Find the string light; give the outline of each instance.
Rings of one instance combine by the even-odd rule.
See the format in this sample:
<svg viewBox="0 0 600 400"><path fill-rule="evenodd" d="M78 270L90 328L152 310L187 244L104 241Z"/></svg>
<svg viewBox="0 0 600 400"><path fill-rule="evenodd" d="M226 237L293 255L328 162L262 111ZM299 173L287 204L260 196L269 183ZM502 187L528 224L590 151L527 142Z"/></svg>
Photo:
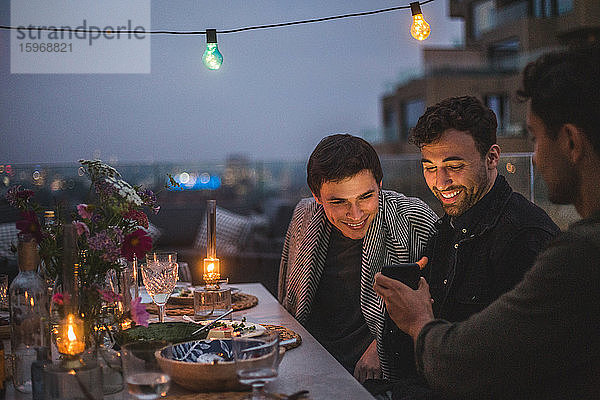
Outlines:
<svg viewBox="0 0 600 400"><path fill-rule="evenodd" d="M216 30L214 29L207 29L206 33L207 37L207 44L206 49L202 57L202 61L207 68L211 70L218 70L221 66L223 61L223 57L218 48Z"/></svg>
<svg viewBox="0 0 600 400"><path fill-rule="evenodd" d="M322 22L345 18L371 15L405 9L411 9L413 17L413 22L411 26L411 35L418 40L424 40L430 35L430 27L423 17L420 6L433 2L434 0L427 0L420 2L413 2L408 6L399 6L376 10L305 20L254 26L217 31L216 29L208 29L204 31L180 31L162 30L146 31L142 33L150 35L156 34L177 35L207 35L207 47L202 58L206 67L212 70L216 70L220 68L223 60L223 55L219 52L216 37L217 33L221 34L236 33L252 30L275 28L302 24ZM92 33L86 29L62 28L42 26L17 27L0 25L0 30L27 30L81 33ZM120 34L140 34L138 31L120 30Z"/></svg>
<svg viewBox="0 0 600 400"><path fill-rule="evenodd" d="M414 2L409 4L410 5L413 18L413 22L411 26L411 34L416 40L422 41L428 38L431 31L430 26L425 20L422 14L419 2Z"/></svg>
<svg viewBox="0 0 600 400"><path fill-rule="evenodd" d="M227 30L215 31L220 34L235 33L252 30L274 28L288 26L311 23L322 22L344 18L364 16L412 8L410 4L409 6L399 6L371 11L347 14L335 16L306 20L264 25L246 27ZM72 32L75 33L90 33L90 31L85 29L59 28L41 26L37 27L16 27L0 25L0 30L15 30L20 29L24 30ZM153 31L145 31L144 34L192 35L206 35L207 31L181 31L159 30ZM120 30L120 34L130 34L141 33L136 31ZM426 0L415 4L424 5L432 2L436 0Z"/></svg>

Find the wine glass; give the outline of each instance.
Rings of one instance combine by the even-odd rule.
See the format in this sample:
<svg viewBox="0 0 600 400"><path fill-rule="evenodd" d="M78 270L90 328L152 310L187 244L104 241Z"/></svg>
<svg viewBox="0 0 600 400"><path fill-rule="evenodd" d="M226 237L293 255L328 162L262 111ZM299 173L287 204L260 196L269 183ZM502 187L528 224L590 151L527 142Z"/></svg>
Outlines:
<svg viewBox="0 0 600 400"><path fill-rule="evenodd" d="M240 383L252 386L252 393L247 399L256 400L277 398L264 391L265 384L276 379L279 360L279 336L277 332L268 332L259 337L243 337L239 336L233 338L233 350L236 372Z"/></svg>
<svg viewBox="0 0 600 400"><path fill-rule="evenodd" d="M128 392L134 397L141 400L151 400L166 396L170 386L171 381L169 372L161 369L156 359L155 353L166 347L165 351L171 348L169 342L158 340L151 340L149 341L139 341L130 343L121 347L121 357L126 384Z"/></svg>
<svg viewBox="0 0 600 400"><path fill-rule="evenodd" d="M146 254L146 264L141 266L142 277L146 290L151 297L153 301L159 308L159 322L164 323L165 305L173 291L178 278L178 273L177 254L174 252L166 252L160 253L155 252Z"/></svg>

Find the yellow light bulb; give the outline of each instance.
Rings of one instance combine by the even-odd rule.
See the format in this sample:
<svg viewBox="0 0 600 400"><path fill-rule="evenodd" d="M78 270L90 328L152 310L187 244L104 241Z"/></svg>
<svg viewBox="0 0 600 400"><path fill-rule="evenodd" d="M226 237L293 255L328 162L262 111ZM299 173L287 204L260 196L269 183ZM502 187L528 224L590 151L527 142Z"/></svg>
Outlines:
<svg viewBox="0 0 600 400"><path fill-rule="evenodd" d="M427 39L429 36L431 31L430 26L425 20L423 16L418 2L414 2L410 4L413 18L413 22L411 26L411 35L416 39L421 41Z"/></svg>

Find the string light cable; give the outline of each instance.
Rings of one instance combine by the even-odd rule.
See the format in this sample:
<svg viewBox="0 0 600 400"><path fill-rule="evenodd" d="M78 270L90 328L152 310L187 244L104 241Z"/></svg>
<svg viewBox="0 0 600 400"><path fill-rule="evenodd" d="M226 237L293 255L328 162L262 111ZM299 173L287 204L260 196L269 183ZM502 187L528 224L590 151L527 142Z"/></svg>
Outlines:
<svg viewBox="0 0 600 400"><path fill-rule="evenodd" d="M252 30L276 28L295 25L323 22L340 19L354 17L358 17L388 12L406 9L414 9L415 5L421 6L432 2L436 0L426 0L421 2L414 2L408 5L402 6L398 6L370 11L360 12L334 16L289 22L251 26L226 30L216 30L216 33L221 34L238 33ZM77 33L94 33L87 29L60 28L54 27L17 27L0 25L0 30L18 30L16 29L27 30L62 31ZM143 34L185 35L206 35L211 30L199 31L185 31L163 30L144 31ZM142 33L138 31L120 30L119 33L126 34Z"/></svg>

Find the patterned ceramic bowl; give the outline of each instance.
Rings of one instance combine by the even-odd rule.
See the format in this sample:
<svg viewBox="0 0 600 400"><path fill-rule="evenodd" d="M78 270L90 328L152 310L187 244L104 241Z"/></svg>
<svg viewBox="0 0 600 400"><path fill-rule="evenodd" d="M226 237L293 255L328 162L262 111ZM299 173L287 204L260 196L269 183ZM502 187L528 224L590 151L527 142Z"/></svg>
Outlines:
<svg viewBox="0 0 600 400"><path fill-rule="evenodd" d="M232 391L247 388L238 382L233 356L231 339L216 339L212 340L200 340L181 343L166 347L156 353L157 360L162 369L170 374L172 380L179 385L189 390L201 392L216 391ZM285 350L281 346L280 351L280 360Z"/></svg>

